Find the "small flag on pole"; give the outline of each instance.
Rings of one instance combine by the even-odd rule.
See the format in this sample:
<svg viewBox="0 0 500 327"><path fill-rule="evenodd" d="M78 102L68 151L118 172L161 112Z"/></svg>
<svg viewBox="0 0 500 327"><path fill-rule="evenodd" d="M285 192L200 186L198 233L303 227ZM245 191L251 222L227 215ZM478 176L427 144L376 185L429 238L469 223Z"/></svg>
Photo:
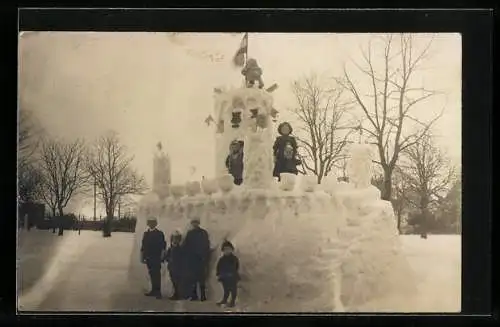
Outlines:
<svg viewBox="0 0 500 327"><path fill-rule="evenodd" d="M270 93L271 93L275 91L278 87L278 86L275 82L274 84L265 90Z"/></svg>
<svg viewBox="0 0 500 327"><path fill-rule="evenodd" d="M235 54L233 58L233 62L234 66L239 67L243 67L245 63L245 58L247 53L248 47L248 33L245 33L242 40L239 48Z"/></svg>

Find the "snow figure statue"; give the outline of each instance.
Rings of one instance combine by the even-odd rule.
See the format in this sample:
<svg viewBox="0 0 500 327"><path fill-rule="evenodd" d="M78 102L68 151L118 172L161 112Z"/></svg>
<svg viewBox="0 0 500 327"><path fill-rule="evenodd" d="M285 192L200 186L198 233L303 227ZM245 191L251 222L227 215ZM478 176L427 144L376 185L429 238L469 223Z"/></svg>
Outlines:
<svg viewBox="0 0 500 327"><path fill-rule="evenodd" d="M242 74L243 76L244 74L247 87L253 87L256 81L259 83L258 87L263 89L264 84L262 80L262 70L258 65L256 60L251 58L249 58L245 66L242 70Z"/></svg>
<svg viewBox="0 0 500 327"><path fill-rule="evenodd" d="M158 142L157 147L157 151L155 154L153 162L153 171L154 175L153 180L153 190L160 198L164 198L168 196L170 183L171 183L170 162L170 158L163 150L161 142Z"/></svg>
<svg viewBox="0 0 500 327"><path fill-rule="evenodd" d="M416 291L413 273L401 251L394 214L390 203L380 199L380 192L370 184L371 168L368 145L356 145L351 148L352 157L349 171L352 183L337 183L334 175L327 177L333 180L318 187L314 176L296 176L296 144L291 136L291 126L286 123L280 125L281 136L275 141L278 158L287 158L293 165L277 165L282 179L278 184L273 178L273 105L272 94L263 89L245 87L220 90L214 93L215 106L213 115L214 125L215 170L212 179L208 176L201 181L191 181L185 184L171 185L166 197L161 196L155 191L145 195L139 204L135 246L130 259L129 279L131 287L140 292L140 286L147 286L147 274L139 259L140 241L147 218L153 216L158 219L160 229L168 236L178 229L184 237L191 218L199 218L201 225L209 234L212 254L207 265L209 269L206 283L208 300L214 302L223 297L213 269L219 256L222 242L230 240L240 261L240 277L237 310L251 312L308 312L411 311L416 309L414 305L404 306ZM235 168L227 169L226 162L229 147L243 143L242 181L235 184ZM162 290L166 296L174 293L168 281L161 283L170 289ZM155 168L154 184L165 179ZM254 81L261 77L257 74L248 78Z"/></svg>
<svg viewBox="0 0 500 327"><path fill-rule="evenodd" d="M349 177L350 181L355 187L360 188L365 188L371 186L372 168L372 156L371 149L368 145L364 144L352 144L350 152L351 154L351 159L348 164Z"/></svg>

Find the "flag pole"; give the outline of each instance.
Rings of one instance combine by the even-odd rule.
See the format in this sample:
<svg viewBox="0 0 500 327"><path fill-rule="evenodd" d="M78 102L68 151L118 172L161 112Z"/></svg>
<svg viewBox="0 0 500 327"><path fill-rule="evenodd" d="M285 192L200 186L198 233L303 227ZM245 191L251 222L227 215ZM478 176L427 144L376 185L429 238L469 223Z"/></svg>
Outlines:
<svg viewBox="0 0 500 327"><path fill-rule="evenodd" d="M246 32L246 44L247 42L246 46L245 61L245 65L246 65L248 58L248 54L249 38L249 34L250 33Z"/></svg>
<svg viewBox="0 0 500 327"><path fill-rule="evenodd" d="M247 31L244 35L244 38L246 38L246 49L244 55L244 66L242 67L245 67L248 59L248 53L249 35ZM246 78L247 77L243 76L243 88L247 87L246 82Z"/></svg>

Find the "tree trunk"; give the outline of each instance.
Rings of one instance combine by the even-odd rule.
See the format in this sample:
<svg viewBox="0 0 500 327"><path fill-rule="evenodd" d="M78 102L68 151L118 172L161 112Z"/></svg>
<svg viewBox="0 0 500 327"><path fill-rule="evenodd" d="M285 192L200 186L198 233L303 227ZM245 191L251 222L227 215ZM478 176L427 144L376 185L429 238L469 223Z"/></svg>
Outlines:
<svg viewBox="0 0 500 327"><path fill-rule="evenodd" d="M59 206L58 208L59 216L58 236L63 236L64 230L64 219L63 208Z"/></svg>
<svg viewBox="0 0 500 327"><path fill-rule="evenodd" d="M392 190L392 169L388 167L384 169L384 178L382 186L381 199L384 200L389 201L391 200Z"/></svg>
<svg viewBox="0 0 500 327"><path fill-rule="evenodd" d="M29 218L28 214L25 214L24 216L24 220L23 222L24 226L23 226L25 230L29 231Z"/></svg>
<svg viewBox="0 0 500 327"><path fill-rule="evenodd" d="M108 217L107 216L104 220L103 225L103 237L111 237L111 219Z"/></svg>
<svg viewBox="0 0 500 327"><path fill-rule="evenodd" d="M402 215L400 210L398 210L397 215L397 229L399 234L401 234L401 221Z"/></svg>
<svg viewBox="0 0 500 327"><path fill-rule="evenodd" d="M56 208L54 207L49 208L51 209L52 215L52 221L51 219L52 225L52 233L56 234Z"/></svg>
<svg viewBox="0 0 500 327"><path fill-rule="evenodd" d="M424 195L422 195L420 199L420 204L421 226L421 237L426 239L428 231L432 229L431 222L431 213L430 213L428 208L429 206L429 202L428 198Z"/></svg>
<svg viewBox="0 0 500 327"><path fill-rule="evenodd" d="M107 214L104 220L103 225L103 237L111 237L112 228L112 224L113 216L112 210L107 209Z"/></svg>

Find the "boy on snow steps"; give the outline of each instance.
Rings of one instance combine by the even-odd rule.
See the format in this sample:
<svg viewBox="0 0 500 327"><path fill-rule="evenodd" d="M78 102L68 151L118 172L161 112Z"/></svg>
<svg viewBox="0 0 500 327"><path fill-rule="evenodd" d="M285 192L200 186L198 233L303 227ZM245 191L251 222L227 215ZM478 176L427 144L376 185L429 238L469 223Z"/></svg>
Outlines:
<svg viewBox="0 0 500 327"><path fill-rule="evenodd" d="M223 298L217 305L225 305L228 307L234 307L237 295L237 284L240 278L238 270L239 270L239 259L233 254L234 247L230 241L224 241L221 247L223 253L217 263L216 270L216 275L218 280L222 285L224 293ZM230 296L231 298L229 303L227 303Z"/></svg>

